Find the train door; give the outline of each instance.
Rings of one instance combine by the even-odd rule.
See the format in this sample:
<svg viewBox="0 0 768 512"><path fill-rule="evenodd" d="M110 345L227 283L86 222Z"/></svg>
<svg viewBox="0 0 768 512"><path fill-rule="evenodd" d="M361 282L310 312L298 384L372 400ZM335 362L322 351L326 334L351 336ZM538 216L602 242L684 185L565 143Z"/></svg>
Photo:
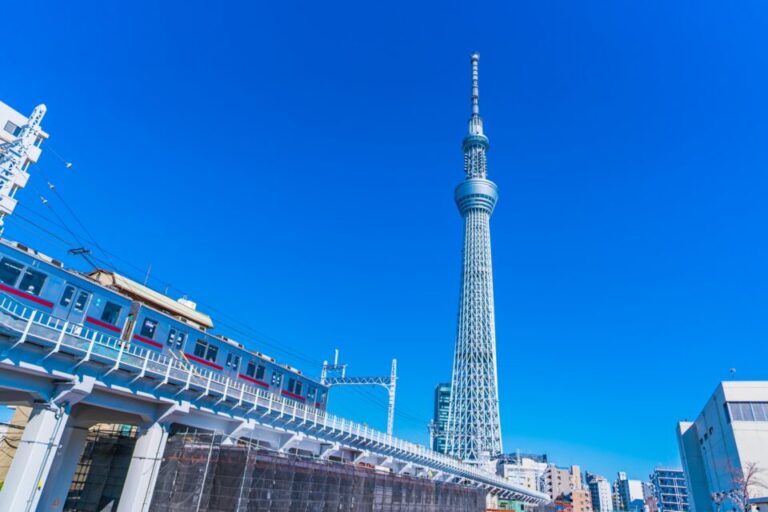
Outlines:
<svg viewBox="0 0 768 512"><path fill-rule="evenodd" d="M53 310L53 316L67 320L72 323L82 324L91 298L91 293L67 282L59 299L55 302Z"/></svg>

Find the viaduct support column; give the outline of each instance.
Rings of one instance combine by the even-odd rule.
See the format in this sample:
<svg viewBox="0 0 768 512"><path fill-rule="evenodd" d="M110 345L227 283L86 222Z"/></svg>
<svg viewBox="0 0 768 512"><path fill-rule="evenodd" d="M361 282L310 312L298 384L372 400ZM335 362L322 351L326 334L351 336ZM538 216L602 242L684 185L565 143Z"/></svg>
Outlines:
<svg viewBox="0 0 768 512"><path fill-rule="evenodd" d="M76 426L67 426L61 439L61 445L57 453L50 471L50 476L44 486L40 500L38 510L43 511L57 512L63 509L77 466L81 458L87 440L88 428Z"/></svg>
<svg viewBox="0 0 768 512"><path fill-rule="evenodd" d="M15 455L0 493L0 510L6 511L25 512L34 511L40 499L43 486L49 476L52 465L69 417L68 407L59 406L47 403L35 405L32 410Z"/></svg>
<svg viewBox="0 0 768 512"><path fill-rule="evenodd" d="M118 506L117 512L145 512L149 509L159 469L168 437L169 425L157 422L142 431L137 440Z"/></svg>

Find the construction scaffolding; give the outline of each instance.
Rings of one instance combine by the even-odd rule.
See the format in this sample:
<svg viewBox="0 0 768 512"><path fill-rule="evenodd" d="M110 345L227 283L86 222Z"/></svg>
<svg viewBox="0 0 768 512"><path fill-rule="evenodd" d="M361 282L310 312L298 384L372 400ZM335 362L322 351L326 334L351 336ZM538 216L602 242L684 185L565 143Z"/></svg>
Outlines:
<svg viewBox="0 0 768 512"><path fill-rule="evenodd" d="M177 434L169 439L159 473L150 510L161 512L221 511L280 512L477 512L485 510L485 493L480 489L407 476L400 476L365 466L313 458L294 453L289 454L279 453L252 443L224 444L222 436L214 434Z"/></svg>
<svg viewBox="0 0 768 512"><path fill-rule="evenodd" d="M389 512L480 512L485 510L486 493L480 488L397 474L369 465L319 458L307 452L294 449L287 453L278 452L269 446L241 439L234 443L221 434L188 430L176 424L164 451L150 508L152 512ZM136 440L137 428L132 426L99 424L91 427L63 508L64 512L101 512L117 510ZM0 432L0 463L7 470L24 429L24 421L7 425L7 432ZM29 411L19 408L18 421Z"/></svg>
<svg viewBox="0 0 768 512"><path fill-rule="evenodd" d="M63 510L67 512L83 512L116 510L130 462L136 439L136 428L128 425L97 425L89 429L85 447L71 484Z"/></svg>

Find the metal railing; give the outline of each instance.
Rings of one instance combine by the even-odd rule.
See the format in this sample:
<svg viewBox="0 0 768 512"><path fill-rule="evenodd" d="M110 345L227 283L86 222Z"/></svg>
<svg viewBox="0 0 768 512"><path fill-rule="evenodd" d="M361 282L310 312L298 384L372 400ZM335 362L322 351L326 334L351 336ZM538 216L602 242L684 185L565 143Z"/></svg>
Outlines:
<svg viewBox="0 0 768 512"><path fill-rule="evenodd" d="M199 390L200 396L221 396L217 404L224 402L232 407L246 407L244 418L252 417L261 408L266 409L266 415L277 414L272 420L289 424L294 421L307 430L315 428L328 431L328 438L341 437L348 446L367 450L366 445L377 445L380 451L396 458L413 459L416 463L463 478L473 480L528 497L534 501L547 501L546 495L517 486L498 476L412 442L407 441L296 401L286 399L272 392L237 381L203 368L197 368L178 359L134 345L81 324L69 322L44 311L23 304L0 291L0 310L15 319L14 325L4 324L20 336L8 351L31 338L51 344L51 351L46 357L58 352L74 353L74 357L82 354L75 367L91 360L111 364L105 375L122 368L137 374L131 382L147 377L157 380L156 390L171 382L180 387L175 396L187 391Z"/></svg>

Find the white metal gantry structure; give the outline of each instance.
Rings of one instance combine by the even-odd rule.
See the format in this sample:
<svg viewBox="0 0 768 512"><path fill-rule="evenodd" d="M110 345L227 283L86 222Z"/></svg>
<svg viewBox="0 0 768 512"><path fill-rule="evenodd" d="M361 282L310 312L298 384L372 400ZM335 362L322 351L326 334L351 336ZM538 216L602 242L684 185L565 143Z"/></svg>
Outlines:
<svg viewBox="0 0 768 512"><path fill-rule="evenodd" d="M362 386L378 386L383 387L387 390L388 394L387 434L392 436L393 432L396 394L397 370L397 359L392 359L390 376L373 376L351 377L346 376L346 364L339 364L338 358L339 356L338 350L336 350L333 365L324 360L320 380L323 385L331 386L349 385Z"/></svg>
<svg viewBox="0 0 768 512"><path fill-rule="evenodd" d="M502 442L499 409L492 269L490 236L490 217L498 198L496 184L487 179L486 153L490 143L483 131L483 124L479 113L478 52L471 56L472 72L472 111L467 135L463 142L465 180L455 189L455 200L465 224L462 275L457 332L453 365L449 414L446 430L446 453L469 463L488 465L491 459L502 452Z"/></svg>

